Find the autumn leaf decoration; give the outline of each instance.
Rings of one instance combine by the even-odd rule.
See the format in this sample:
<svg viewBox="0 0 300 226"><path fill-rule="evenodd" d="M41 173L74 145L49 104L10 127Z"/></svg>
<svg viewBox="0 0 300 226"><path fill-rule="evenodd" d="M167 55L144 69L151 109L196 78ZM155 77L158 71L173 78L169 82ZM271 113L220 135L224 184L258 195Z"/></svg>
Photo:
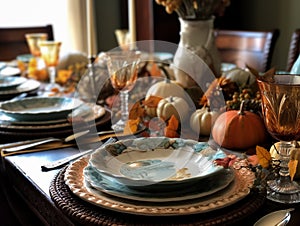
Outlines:
<svg viewBox="0 0 300 226"><path fill-rule="evenodd" d="M165 127L164 132L166 137L175 138L173 137L177 137L180 135L177 133L178 125L179 127L179 122L174 115L172 115L169 120L168 123L169 124Z"/></svg>
<svg viewBox="0 0 300 226"><path fill-rule="evenodd" d="M272 159L270 152L265 149L265 148L258 146L256 148L256 156L257 154L259 164L264 168L268 168L270 166ZM295 175L297 170L298 160L295 158L291 157L291 158L288 164L289 172L289 174L291 178L292 181Z"/></svg>
<svg viewBox="0 0 300 226"><path fill-rule="evenodd" d="M131 109L130 107L129 116L129 120L136 120L138 118L142 118L144 116L145 112L143 107L141 103L140 102L136 102L132 107Z"/></svg>
<svg viewBox="0 0 300 226"><path fill-rule="evenodd" d="M164 98L157 96L152 95L144 101L144 105L148 107L155 108L156 108L160 100L161 100Z"/></svg>
<svg viewBox="0 0 300 226"><path fill-rule="evenodd" d="M129 135L129 134L133 134L137 132L140 121L140 118L135 118L137 119L131 119L127 120L124 128L124 134Z"/></svg>
<svg viewBox="0 0 300 226"><path fill-rule="evenodd" d="M259 164L264 168L268 168L270 166L271 158L272 160L270 152L265 149L265 148L258 146L256 146L256 156L257 154Z"/></svg>
<svg viewBox="0 0 300 226"><path fill-rule="evenodd" d="M291 177L291 180L293 180L295 175L296 175L297 171L298 169L299 171L298 162L300 150L299 146L297 142L295 142L295 147L291 148L290 155L290 160L288 164L290 177Z"/></svg>

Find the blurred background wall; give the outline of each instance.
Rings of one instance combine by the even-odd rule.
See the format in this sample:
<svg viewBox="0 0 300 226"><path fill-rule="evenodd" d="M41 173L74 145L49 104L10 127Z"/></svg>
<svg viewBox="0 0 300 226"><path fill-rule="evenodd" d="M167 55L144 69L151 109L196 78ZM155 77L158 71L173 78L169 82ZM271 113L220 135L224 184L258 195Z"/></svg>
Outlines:
<svg viewBox="0 0 300 226"><path fill-rule="evenodd" d="M216 19L215 27L225 29L261 30L271 29L276 28L280 29L280 35L276 45L272 64L278 70L284 70L286 66L289 44L292 33L296 28L300 28L300 0L231 0L231 5L227 8L223 17ZM98 41L98 47L99 51L104 50L108 50L117 46L117 43L114 34L114 30L118 28L127 28L127 20L126 6L127 0L103 0L99 1L95 1ZM150 0L152 1L154 21L154 31L155 35L154 39L168 41L175 43L179 43L179 22L176 14L167 14L162 6L156 4L154 0ZM143 21L137 21L137 23L143 23Z"/></svg>

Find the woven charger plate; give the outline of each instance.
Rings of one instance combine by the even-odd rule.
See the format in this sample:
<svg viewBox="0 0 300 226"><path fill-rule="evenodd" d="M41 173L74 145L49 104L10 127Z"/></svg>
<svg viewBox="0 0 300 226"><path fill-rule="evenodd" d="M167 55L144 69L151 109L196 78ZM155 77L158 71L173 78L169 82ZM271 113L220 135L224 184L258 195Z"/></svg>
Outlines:
<svg viewBox="0 0 300 226"><path fill-rule="evenodd" d="M195 214L192 217L187 214L179 214L176 216L162 216L158 214L152 214L152 216L140 215L136 215L136 213L132 212L134 214L127 214L124 212L119 210L115 211L112 207L107 208L105 205L112 205L108 202L102 202L103 207L93 204L89 201L80 198L71 191L65 181L66 172L67 168L65 168L59 172L53 180L50 187L50 194L56 205L70 218L75 222L83 224L95 225L112 224L122 225L126 224L145 225L145 224L150 225L162 224L167 225L187 225L191 224L196 225L230 225L248 216L258 210L264 202L265 198L264 195L251 192L242 199L232 204L227 208L221 208L209 211L205 213ZM87 164L87 159L80 159L72 164L71 167L77 164L83 167ZM130 204L136 207L134 201ZM115 199L118 202L123 202L119 199ZM124 203L126 207L129 203ZM90 197L92 201L94 197ZM109 198L114 200L112 196Z"/></svg>

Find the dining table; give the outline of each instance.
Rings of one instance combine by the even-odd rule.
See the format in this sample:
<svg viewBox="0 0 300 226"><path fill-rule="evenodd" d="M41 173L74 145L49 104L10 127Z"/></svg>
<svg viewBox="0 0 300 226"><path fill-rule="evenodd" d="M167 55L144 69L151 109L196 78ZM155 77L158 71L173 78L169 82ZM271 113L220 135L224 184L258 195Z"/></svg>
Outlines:
<svg viewBox="0 0 300 226"><path fill-rule="evenodd" d="M81 152L76 146L62 148L58 147L54 149L8 156L2 157L1 166L1 182L4 187L4 191L16 215L22 223L27 222L27 225L252 225L261 217L273 211L294 208L291 212L291 220L287 225L300 225L300 204L287 204L277 203L266 199L265 194L256 191L252 191L244 198L233 204L215 210L197 214L185 214L173 216L159 216L159 214L148 215L136 213L127 213L103 206L98 206L81 199L72 193L64 181L64 175L68 166L63 166L57 169L46 171L41 170L41 166L47 162L51 162Z"/></svg>

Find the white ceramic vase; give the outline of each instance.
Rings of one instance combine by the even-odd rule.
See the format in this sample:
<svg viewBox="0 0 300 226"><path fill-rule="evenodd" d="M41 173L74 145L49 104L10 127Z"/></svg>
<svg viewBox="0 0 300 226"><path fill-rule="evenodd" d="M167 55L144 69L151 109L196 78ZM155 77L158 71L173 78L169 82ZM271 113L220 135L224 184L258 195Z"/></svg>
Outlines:
<svg viewBox="0 0 300 226"><path fill-rule="evenodd" d="M208 67L216 77L219 77L220 67L220 56L215 44L214 29L214 18L207 20L184 20L181 18L179 18L180 22L180 40L179 45L174 57L173 64L174 74L176 81L180 83L183 87L187 88L199 83L200 77L202 77L201 73L207 72ZM203 61L199 60L199 56Z"/></svg>

